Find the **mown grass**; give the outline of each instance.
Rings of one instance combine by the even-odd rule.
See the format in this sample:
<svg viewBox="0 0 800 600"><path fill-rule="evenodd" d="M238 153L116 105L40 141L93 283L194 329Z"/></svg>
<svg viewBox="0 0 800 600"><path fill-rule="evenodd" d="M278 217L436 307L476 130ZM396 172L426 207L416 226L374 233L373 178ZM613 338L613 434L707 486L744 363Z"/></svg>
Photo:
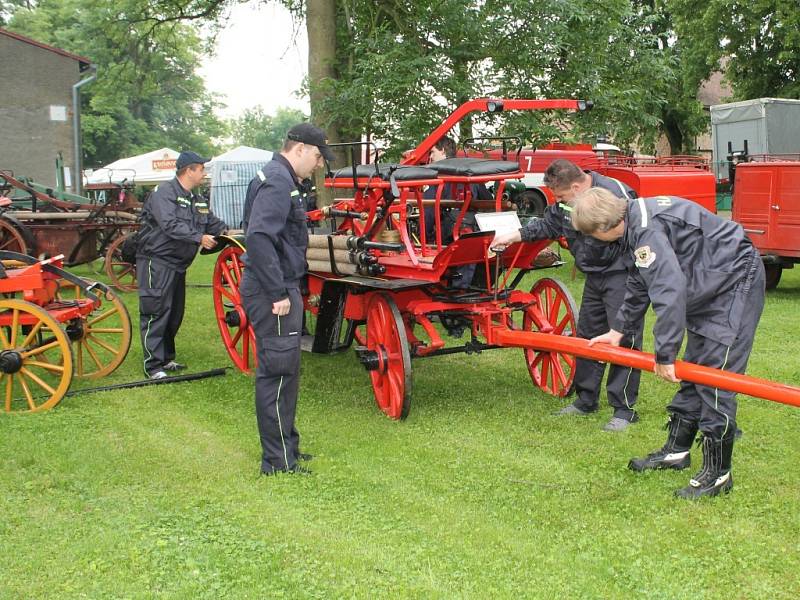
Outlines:
<svg viewBox="0 0 800 600"><path fill-rule="evenodd" d="M455 355L414 362L414 397L410 417L403 423L388 421L375 407L368 378L351 352L330 356L304 355L298 421L305 451L314 453L313 476L260 477L252 379L238 373L190 383L66 397L53 412L34 415L0 415L0 598L336 598L340 597L795 598L800 587L800 470L800 412L795 408L742 397L739 422L745 434L736 448L734 493L720 499L690 503L672 498L672 490L685 484L691 472L635 475L625 468L628 459L663 443L664 408L675 388L643 375L640 406L642 421L621 435L600 431L611 411L579 419L557 418L551 414L565 402L534 390L517 349L472 356ZM800 383L800 272L787 271L779 288L769 294L749 373L789 383ZM178 353L196 371L229 365L214 324L211 290L192 287ZM141 352L136 333L129 358L105 383L141 379ZM211 261L201 258L188 274L191 283L209 282ZM569 267L549 273L568 283L577 299L583 281L571 281ZM136 296L125 297L135 316ZM73 389L97 384L75 381Z"/></svg>

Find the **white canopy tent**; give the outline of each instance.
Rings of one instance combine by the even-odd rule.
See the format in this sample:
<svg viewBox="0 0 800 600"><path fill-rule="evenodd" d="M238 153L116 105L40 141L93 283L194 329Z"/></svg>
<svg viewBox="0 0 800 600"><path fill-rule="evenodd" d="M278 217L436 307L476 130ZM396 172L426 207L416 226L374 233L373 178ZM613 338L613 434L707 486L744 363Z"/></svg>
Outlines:
<svg viewBox="0 0 800 600"><path fill-rule="evenodd" d="M85 178L85 183L89 185L95 184L114 183L120 184L124 182L144 185L155 184L170 180L175 177L175 162L180 153L169 148L164 148L132 157L120 159L102 168L94 170L89 176Z"/></svg>
<svg viewBox="0 0 800 600"><path fill-rule="evenodd" d="M243 217L245 197L249 183L255 176L256 171L272 159L273 152L246 146L240 146L214 158L207 166L211 179L211 205L213 212L231 228L240 228Z"/></svg>

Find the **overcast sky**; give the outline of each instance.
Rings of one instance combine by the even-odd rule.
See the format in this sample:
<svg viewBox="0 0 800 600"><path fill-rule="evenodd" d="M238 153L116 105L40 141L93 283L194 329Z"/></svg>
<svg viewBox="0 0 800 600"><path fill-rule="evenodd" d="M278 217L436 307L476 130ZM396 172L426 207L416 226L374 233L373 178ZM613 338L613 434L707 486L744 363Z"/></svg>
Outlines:
<svg viewBox="0 0 800 600"><path fill-rule="evenodd" d="M215 55L200 70L210 92L217 95L227 106L220 115L227 117L237 117L246 109L261 105L268 114L274 113L279 106L286 106L300 109L308 113L309 107L307 98L298 98L294 92L299 89L307 72L307 38L304 24L296 32L291 17L285 8L277 3L261 4L251 2L232 7L227 27L218 35Z"/></svg>

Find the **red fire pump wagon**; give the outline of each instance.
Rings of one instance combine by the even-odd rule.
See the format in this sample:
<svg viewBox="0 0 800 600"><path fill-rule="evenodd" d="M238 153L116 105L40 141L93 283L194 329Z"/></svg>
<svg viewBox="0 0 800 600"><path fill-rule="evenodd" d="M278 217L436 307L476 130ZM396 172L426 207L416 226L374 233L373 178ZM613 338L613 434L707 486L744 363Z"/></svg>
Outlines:
<svg viewBox="0 0 800 600"><path fill-rule="evenodd" d="M475 111L498 112L505 110L586 110L587 103L575 100L502 100L478 99L463 104L398 165L362 165L342 168L326 177L326 186L352 190L353 196L307 214L311 221L328 220L331 233L311 233L307 257L309 268L307 289L303 293L309 348L316 353L331 353L356 344L356 356L369 375L377 405L389 418L402 419L409 414L413 384L412 362L452 353L475 353L500 348L521 348L532 384L557 397L567 395L572 385L576 356L654 371L654 357L650 354L600 344L590 347L587 340L576 338L576 307L568 290L554 278L527 276L543 265L537 259L550 240L515 243L497 255L489 249L496 228L519 226L516 213L501 210L505 183L522 176L518 162L465 157L425 164L433 145L463 118ZM255 365L255 340L239 292L245 247L241 240L231 240L220 250L213 277L216 318L227 350L239 370L251 371ZM680 379L800 406L800 389L680 361L676 362L676 374ZM490 206L478 205L471 192L479 184L491 184L495 191ZM460 226L468 210L474 213L480 230L467 232ZM439 215L445 206L458 214L454 225L446 225ZM434 236L426 236L425 219L434 217ZM461 345L446 345L444 337L467 338ZM424 189L435 189L433 199Z"/></svg>

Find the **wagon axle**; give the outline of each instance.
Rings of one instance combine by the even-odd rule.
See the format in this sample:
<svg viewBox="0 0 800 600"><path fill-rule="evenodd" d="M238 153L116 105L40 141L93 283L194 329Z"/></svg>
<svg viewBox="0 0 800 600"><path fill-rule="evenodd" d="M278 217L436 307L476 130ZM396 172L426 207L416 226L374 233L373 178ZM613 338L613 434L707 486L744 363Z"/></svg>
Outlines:
<svg viewBox="0 0 800 600"><path fill-rule="evenodd" d="M377 371L384 372L388 358L385 347L379 346L374 350L370 350L364 346L357 346L355 350L358 360L367 371Z"/></svg>
<svg viewBox="0 0 800 600"><path fill-rule="evenodd" d="M242 319L241 318L238 311L234 310L230 310L225 313L224 320L225 323L228 327L237 328L241 326Z"/></svg>

